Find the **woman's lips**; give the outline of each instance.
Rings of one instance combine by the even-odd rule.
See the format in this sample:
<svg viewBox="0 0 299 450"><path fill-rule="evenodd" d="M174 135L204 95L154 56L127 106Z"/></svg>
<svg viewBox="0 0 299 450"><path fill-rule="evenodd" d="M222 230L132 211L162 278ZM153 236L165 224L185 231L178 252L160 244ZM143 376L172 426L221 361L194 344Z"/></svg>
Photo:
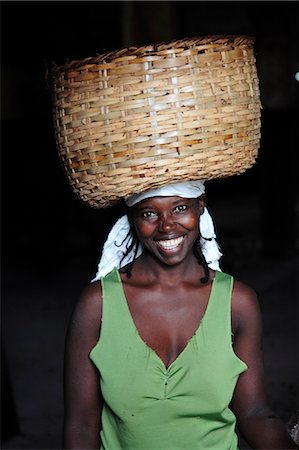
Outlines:
<svg viewBox="0 0 299 450"><path fill-rule="evenodd" d="M180 245L184 238L185 237L181 236L180 237L172 239L163 240L159 240L158 243L162 248L166 250L170 250L174 249Z"/></svg>

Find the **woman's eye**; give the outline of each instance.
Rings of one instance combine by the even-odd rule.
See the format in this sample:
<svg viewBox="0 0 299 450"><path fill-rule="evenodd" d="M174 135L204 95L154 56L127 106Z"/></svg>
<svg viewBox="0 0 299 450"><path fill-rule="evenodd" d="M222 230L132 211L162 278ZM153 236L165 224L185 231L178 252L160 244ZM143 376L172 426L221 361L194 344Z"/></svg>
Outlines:
<svg viewBox="0 0 299 450"><path fill-rule="evenodd" d="M179 205L175 207L174 211L177 212L181 212L186 210L187 208L187 206L185 205Z"/></svg>
<svg viewBox="0 0 299 450"><path fill-rule="evenodd" d="M154 212L150 211L146 211L142 213L142 217L145 218L151 218L155 217L156 214Z"/></svg>

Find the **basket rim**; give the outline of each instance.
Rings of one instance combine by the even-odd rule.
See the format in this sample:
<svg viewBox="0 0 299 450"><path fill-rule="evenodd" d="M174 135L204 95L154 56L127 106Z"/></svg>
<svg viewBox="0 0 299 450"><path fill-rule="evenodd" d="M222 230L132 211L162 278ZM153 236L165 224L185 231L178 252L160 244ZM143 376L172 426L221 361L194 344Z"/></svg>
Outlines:
<svg viewBox="0 0 299 450"><path fill-rule="evenodd" d="M51 71L52 77L56 77L60 73L79 68L87 64L109 63L110 62L117 58L133 56L151 56L156 55L160 52L178 48L186 49L195 48L202 45L230 45L233 47L247 46L252 49L256 40L255 36L243 35L220 35L197 36L189 38L174 39L168 42L161 41L153 44L147 44L140 46L133 46L120 48L113 50L111 50L85 58L68 61L61 65L57 65L54 61Z"/></svg>

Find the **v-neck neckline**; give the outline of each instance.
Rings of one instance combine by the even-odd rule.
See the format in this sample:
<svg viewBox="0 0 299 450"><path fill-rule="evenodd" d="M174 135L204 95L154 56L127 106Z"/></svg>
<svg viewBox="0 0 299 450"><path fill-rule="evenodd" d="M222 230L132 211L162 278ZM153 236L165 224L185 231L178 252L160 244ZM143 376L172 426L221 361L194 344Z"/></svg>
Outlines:
<svg viewBox="0 0 299 450"><path fill-rule="evenodd" d="M157 352L150 347L143 339L140 334L137 328L130 310L127 299L125 293L123 284L118 270L116 269L117 276L125 305L131 324L136 333L139 340L162 365L165 373L169 372L175 363L176 364L179 361L187 351L191 344L191 343L196 337L198 333L202 326L203 321L206 319L208 312L210 308L212 298L215 287L215 282L217 275L217 271L214 272L214 277L212 281L208 301L206 306L205 311L193 335L187 340L185 345L181 352L175 358L167 367L161 357L157 353Z"/></svg>

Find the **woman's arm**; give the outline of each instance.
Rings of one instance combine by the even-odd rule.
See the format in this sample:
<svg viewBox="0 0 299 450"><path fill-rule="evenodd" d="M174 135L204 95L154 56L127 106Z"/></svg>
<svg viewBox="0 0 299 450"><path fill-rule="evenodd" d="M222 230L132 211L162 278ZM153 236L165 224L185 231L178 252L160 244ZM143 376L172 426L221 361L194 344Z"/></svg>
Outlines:
<svg viewBox="0 0 299 450"><path fill-rule="evenodd" d="M234 332L234 349L239 358L247 364L248 370L240 375L231 405L231 407L237 417L237 426L239 430L248 443L255 449L296 449L297 447L288 434L286 427L270 408L266 394L264 374L261 345L262 335L262 325L260 309L254 291L249 288L242 283L236 282L233 290L232 301L232 320Z"/></svg>
<svg viewBox="0 0 299 450"><path fill-rule="evenodd" d="M89 358L89 353L98 340L100 327L101 313L101 294L100 283L93 283L84 290L75 308L70 321L66 337L64 371L64 404L65 408L63 430L63 443L64 449L100 449L100 420L102 404L97 370Z"/></svg>

